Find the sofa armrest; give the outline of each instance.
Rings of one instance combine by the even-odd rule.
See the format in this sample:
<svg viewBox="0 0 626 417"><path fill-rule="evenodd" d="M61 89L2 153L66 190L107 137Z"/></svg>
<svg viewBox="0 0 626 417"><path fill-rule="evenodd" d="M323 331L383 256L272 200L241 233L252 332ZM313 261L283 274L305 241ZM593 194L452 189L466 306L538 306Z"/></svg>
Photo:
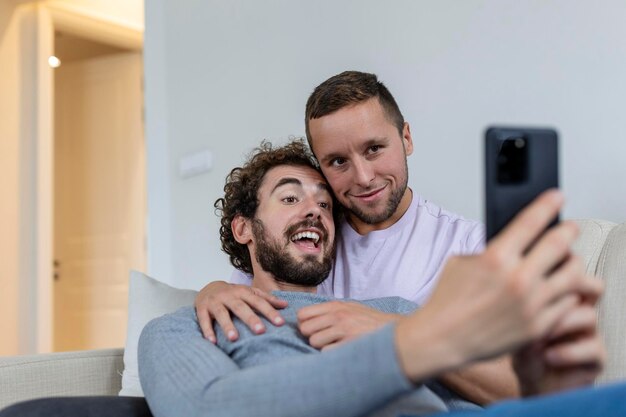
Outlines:
<svg viewBox="0 0 626 417"><path fill-rule="evenodd" d="M121 374L123 370L123 348L113 349L93 350L9 357L0 357L0 409L17 402L31 399L54 396L117 395L121 387Z"/></svg>

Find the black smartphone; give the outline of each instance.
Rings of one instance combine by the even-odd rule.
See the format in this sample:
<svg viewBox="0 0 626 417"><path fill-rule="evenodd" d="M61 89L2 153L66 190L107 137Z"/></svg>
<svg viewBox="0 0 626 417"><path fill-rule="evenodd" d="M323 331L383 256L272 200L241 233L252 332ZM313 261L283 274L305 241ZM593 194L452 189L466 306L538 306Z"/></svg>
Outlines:
<svg viewBox="0 0 626 417"><path fill-rule="evenodd" d="M556 131L552 129L520 128L511 127L491 127L486 130L485 137L485 171L486 223L487 241L494 237L516 214L545 190L558 187L558 137ZM553 225L559 221L557 217L552 224Z"/></svg>

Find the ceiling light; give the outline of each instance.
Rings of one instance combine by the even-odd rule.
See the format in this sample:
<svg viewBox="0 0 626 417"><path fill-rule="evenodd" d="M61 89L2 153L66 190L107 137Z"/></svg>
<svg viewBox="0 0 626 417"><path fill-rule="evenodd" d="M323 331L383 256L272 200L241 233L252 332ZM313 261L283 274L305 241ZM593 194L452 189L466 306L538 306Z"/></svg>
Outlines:
<svg viewBox="0 0 626 417"><path fill-rule="evenodd" d="M60 67L61 63L60 59L57 57L53 55L48 58L48 63L51 68L56 68Z"/></svg>

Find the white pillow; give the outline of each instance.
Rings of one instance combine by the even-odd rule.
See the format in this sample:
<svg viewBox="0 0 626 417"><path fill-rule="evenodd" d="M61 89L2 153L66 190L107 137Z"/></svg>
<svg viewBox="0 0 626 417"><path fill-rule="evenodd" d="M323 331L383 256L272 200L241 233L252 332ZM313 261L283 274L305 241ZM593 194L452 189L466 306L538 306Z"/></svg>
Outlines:
<svg viewBox="0 0 626 417"><path fill-rule="evenodd" d="M138 342L141 332L146 324L152 319L174 311L181 307L193 305L197 292L192 290L186 290L174 288L160 282L138 271L130 271L129 291L128 322L126 344L124 354L124 370L122 376L122 388L118 395L123 396L143 397L143 392L139 381L137 352L138 348Z"/></svg>

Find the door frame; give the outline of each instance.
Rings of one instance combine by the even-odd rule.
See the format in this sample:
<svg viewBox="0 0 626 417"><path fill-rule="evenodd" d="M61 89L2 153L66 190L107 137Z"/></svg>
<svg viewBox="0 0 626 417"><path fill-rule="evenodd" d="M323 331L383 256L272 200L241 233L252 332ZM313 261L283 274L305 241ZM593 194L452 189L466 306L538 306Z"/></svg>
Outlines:
<svg viewBox="0 0 626 417"><path fill-rule="evenodd" d="M33 105L23 115L25 126L33 126L31 139L34 146L30 147L24 159L27 163L25 184L34 198L27 203L27 230L22 230L22 236L33 236L26 239L26 245L21 245L20 262L25 268L23 279L34 284L27 286L21 295L20 310L32 318L23 322L21 339L26 341L27 353L43 353L52 351L53 341L53 283L52 279L54 204L53 196L54 154L54 71L48 64L48 57L53 55L55 31L59 30L76 36L135 51L143 50L143 29L93 12L61 4L38 3L31 12L27 24L35 32L31 42L22 46L26 56L31 57L35 70L26 82L28 90L32 91Z"/></svg>

